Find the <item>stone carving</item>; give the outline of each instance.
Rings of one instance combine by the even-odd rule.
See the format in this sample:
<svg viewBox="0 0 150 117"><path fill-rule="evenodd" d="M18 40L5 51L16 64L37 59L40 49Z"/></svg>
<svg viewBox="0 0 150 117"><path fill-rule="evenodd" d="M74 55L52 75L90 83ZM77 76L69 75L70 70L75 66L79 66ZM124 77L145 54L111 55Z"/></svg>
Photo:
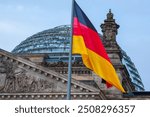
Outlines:
<svg viewBox="0 0 150 117"><path fill-rule="evenodd" d="M114 18L113 20L113 14L110 9L109 12L107 15L107 19L105 21L104 19L104 24L101 24L102 32L103 32L103 36L104 40L115 41L116 41L116 36L118 32L119 25L117 24L116 23Z"/></svg>
<svg viewBox="0 0 150 117"><path fill-rule="evenodd" d="M115 38L115 36L113 32L111 31L113 30L107 30L105 33L106 38L109 40L111 40Z"/></svg>
<svg viewBox="0 0 150 117"><path fill-rule="evenodd" d="M54 83L49 82L45 79L37 79L33 76L26 75L26 71L22 69L20 71L20 68L18 69L16 64L12 63L13 62L4 61L2 62L1 63L1 68L3 68L4 69L0 69L0 79L3 80L2 82L1 80L0 91L0 92L5 93L5 92L8 93L20 93L29 92L27 93L32 92L52 92L54 88ZM2 77L3 76L4 76L3 79L1 79Z"/></svg>
<svg viewBox="0 0 150 117"><path fill-rule="evenodd" d="M111 9L109 9L109 13L107 15L107 20L113 20L113 13L111 13Z"/></svg>
<svg viewBox="0 0 150 117"><path fill-rule="evenodd" d="M55 63L57 62L51 63L47 63L41 64L45 67L57 67L55 68L60 67L68 67L68 63L67 62L59 61L60 62ZM80 60L81 61L76 61L72 63L72 66L75 67L85 67L82 61Z"/></svg>
<svg viewBox="0 0 150 117"><path fill-rule="evenodd" d="M119 47L117 43L115 42L117 41L114 41L110 40L112 41L103 40L103 45L104 43L105 48L110 48L110 47L114 48L118 48L119 50Z"/></svg>

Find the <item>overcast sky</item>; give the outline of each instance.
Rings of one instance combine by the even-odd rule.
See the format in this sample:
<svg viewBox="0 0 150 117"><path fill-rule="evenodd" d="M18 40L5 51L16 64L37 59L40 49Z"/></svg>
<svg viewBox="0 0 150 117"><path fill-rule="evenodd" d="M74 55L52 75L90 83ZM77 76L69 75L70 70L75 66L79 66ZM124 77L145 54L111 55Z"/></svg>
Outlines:
<svg viewBox="0 0 150 117"><path fill-rule="evenodd" d="M149 31L150 25L150 0L76 0L80 6L87 15L98 31L101 33L100 25L106 17L106 15L111 8L114 15L115 20L120 26L117 37L117 41L119 44L127 53L131 58L138 70L144 84L146 90L150 90L150 51L149 53L150 47L150 29ZM0 0L0 48L5 50L10 51L17 45L28 37L38 32L55 27L61 25L70 24L71 18L71 0Z"/></svg>

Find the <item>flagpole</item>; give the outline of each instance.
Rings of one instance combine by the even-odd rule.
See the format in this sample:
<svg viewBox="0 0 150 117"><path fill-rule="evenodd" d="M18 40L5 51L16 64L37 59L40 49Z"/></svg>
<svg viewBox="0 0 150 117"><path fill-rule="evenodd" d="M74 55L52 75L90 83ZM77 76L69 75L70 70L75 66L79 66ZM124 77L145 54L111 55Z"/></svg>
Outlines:
<svg viewBox="0 0 150 117"><path fill-rule="evenodd" d="M74 4L74 0L72 0L72 5L71 18L71 35L70 44L69 57L68 70L68 77L67 90L67 100L71 100L71 85L72 71L72 46L73 32L73 16Z"/></svg>

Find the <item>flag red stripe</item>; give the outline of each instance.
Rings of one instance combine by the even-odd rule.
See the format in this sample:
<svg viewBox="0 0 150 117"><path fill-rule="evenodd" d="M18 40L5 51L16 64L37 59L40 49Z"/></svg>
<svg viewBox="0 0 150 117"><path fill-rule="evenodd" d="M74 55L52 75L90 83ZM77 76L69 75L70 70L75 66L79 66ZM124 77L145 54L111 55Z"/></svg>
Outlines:
<svg viewBox="0 0 150 117"><path fill-rule="evenodd" d="M109 59L107 54L105 50L101 40L97 32L94 31L90 28L79 22L78 18L76 17L74 17L73 34L74 35L78 36L82 35L84 38L85 46L89 49L93 51L104 58L108 61L110 62L110 59Z"/></svg>

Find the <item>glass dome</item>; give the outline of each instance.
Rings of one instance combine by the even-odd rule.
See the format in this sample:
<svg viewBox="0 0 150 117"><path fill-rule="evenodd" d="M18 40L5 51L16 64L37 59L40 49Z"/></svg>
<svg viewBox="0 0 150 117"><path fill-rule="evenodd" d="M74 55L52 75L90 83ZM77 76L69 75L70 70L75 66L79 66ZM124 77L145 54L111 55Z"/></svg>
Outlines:
<svg viewBox="0 0 150 117"><path fill-rule="evenodd" d="M69 46L70 33L70 29L71 29L69 25L62 25L64 26L59 26L51 29L45 30L36 34L35 34L32 36L23 41L17 46L15 48L12 52L15 53L19 53L17 54L22 53L55 53L68 52Z"/></svg>

